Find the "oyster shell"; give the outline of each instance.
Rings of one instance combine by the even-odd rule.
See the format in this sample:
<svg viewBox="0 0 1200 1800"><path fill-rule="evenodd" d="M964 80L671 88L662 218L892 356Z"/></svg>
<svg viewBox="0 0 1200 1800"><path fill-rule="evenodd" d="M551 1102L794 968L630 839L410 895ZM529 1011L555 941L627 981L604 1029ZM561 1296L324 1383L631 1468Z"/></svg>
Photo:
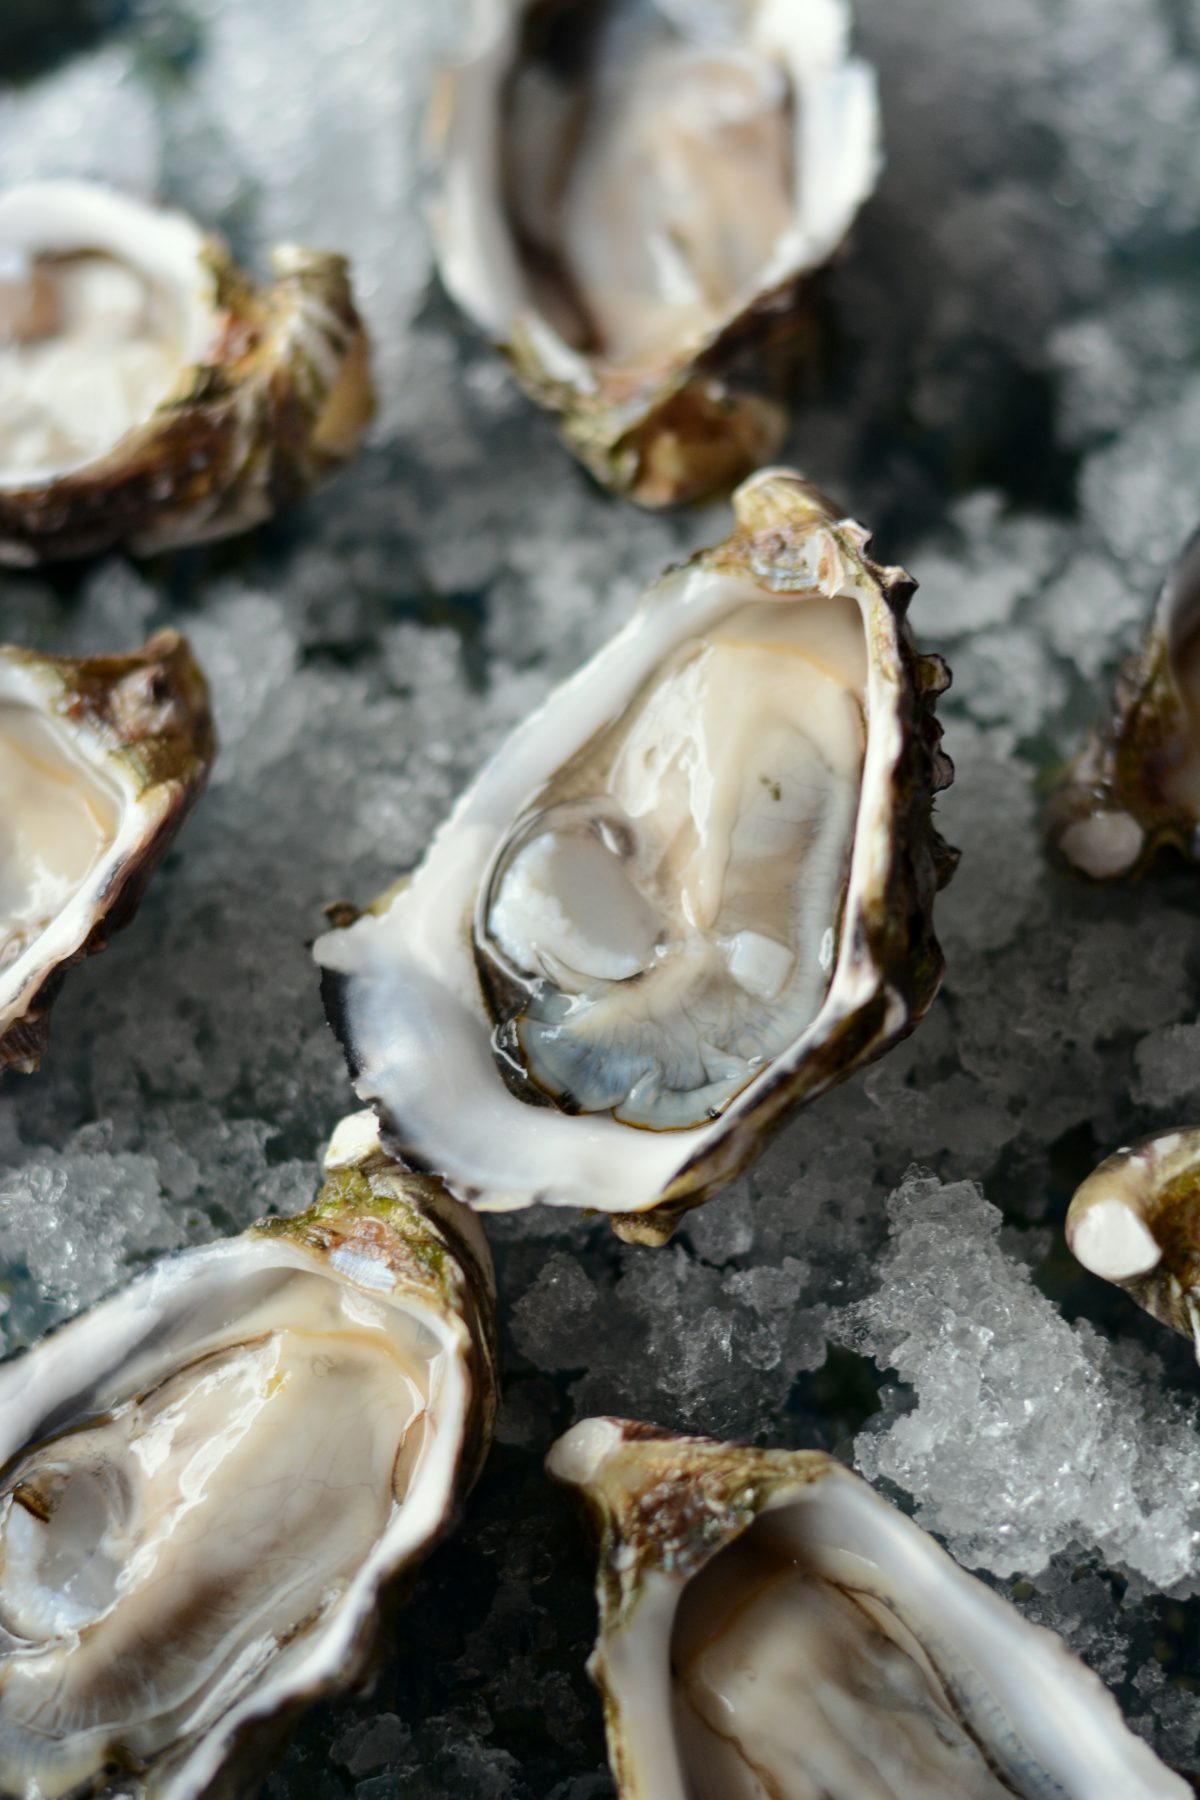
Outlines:
<svg viewBox="0 0 1200 1800"><path fill-rule="evenodd" d="M441 83L430 125L441 178L433 219L442 277L455 302L508 354L516 376L533 399L557 415L564 441L602 483L648 506L675 503L730 485L773 455L787 426L780 380L810 322L806 303L812 276L839 248L880 167L878 111L873 71L847 53L849 13L843 0L725 0L693 5L655 0L476 0L472 48Z"/></svg>
<svg viewBox="0 0 1200 1800"><path fill-rule="evenodd" d="M132 919L149 878L203 790L216 750L206 684L182 636L165 629L128 656L72 659L10 646L0 648L0 983L0 1068L36 1069L47 1044L50 1008L68 965L105 946L110 934Z"/></svg>
<svg viewBox="0 0 1200 1800"><path fill-rule="evenodd" d="M1066 1236L1072 1253L1089 1271L1125 1289L1152 1316L1192 1341L1200 1359L1200 1129L1169 1130L1122 1148L1104 1160L1078 1188L1067 1211Z"/></svg>
<svg viewBox="0 0 1200 1800"><path fill-rule="evenodd" d="M846 1468L821 1453L763 1450L661 1433L646 1425L598 1417L575 1426L551 1450L547 1467L556 1479L578 1492L599 1538L599 1637L588 1667L603 1695L610 1758L621 1800L941 1800L1168 1800L1192 1791L1128 1731L1104 1686L1062 1643L957 1566L935 1542Z"/></svg>
<svg viewBox="0 0 1200 1800"><path fill-rule="evenodd" d="M381 1157L376 1136L357 1119L335 1136L328 1179L312 1210L170 1258L0 1371L0 1792L46 1800L118 1792L124 1800L196 1800L236 1758L238 1779L218 1791L247 1793L244 1758L273 1747L302 1706L361 1678L378 1627L380 1594L432 1549L486 1454L494 1402L491 1269L479 1224L432 1183L404 1173Z"/></svg>
<svg viewBox="0 0 1200 1800"><path fill-rule="evenodd" d="M1200 860L1200 536L1189 541L1162 590L1141 647L1122 667L1107 711L1068 770L1047 815L1052 843L1062 858L1077 871L1096 881L1116 880L1140 873L1158 852L1170 845L1193 860Z"/></svg>
<svg viewBox="0 0 1200 1800"><path fill-rule="evenodd" d="M84 555L121 543L140 555L243 531L307 490L326 469L354 452L372 408L365 335L354 307L345 259L289 245L273 252L274 282L260 290L234 265L223 245L181 214L162 212L88 183L53 180L0 192L0 562L20 564Z"/></svg>
<svg viewBox="0 0 1200 1800"><path fill-rule="evenodd" d="M517 731L470 787L413 875L352 923L317 941L328 1007L357 1083L406 1161L435 1171L461 1199L493 1211L542 1201L609 1212L623 1235L661 1243L679 1216L743 1168L788 1107L814 1097L908 1032L932 1002L943 966L930 921L934 893L954 862L931 823L931 793L950 779L932 707L948 676L940 659L917 657L903 617L913 583L868 559L866 534L794 474L765 471L738 490L735 535L661 578L624 629Z"/></svg>

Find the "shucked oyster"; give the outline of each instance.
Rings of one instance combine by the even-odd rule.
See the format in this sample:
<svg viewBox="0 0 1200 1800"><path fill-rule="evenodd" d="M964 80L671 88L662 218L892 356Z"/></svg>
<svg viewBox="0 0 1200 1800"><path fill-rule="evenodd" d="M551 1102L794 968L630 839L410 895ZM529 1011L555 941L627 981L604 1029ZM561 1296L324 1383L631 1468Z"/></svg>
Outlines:
<svg viewBox="0 0 1200 1800"><path fill-rule="evenodd" d="M1138 874L1159 851L1170 845L1194 860L1200 860L1200 537L1199 533L1188 544L1163 589L1141 648L1121 669L1109 709L1070 768L1050 807L1051 838L1062 857L1078 871L1099 882Z"/></svg>
<svg viewBox="0 0 1200 1800"><path fill-rule="evenodd" d="M516 732L469 789L412 877L352 924L317 941L329 1005L363 1098L374 1104L405 1159L439 1173L462 1199L492 1210L544 1201L619 1214L622 1235L662 1242L677 1216L743 1168L787 1107L815 1096L912 1029L937 992L942 963L930 922L934 891L953 863L931 823L931 793L949 779L932 707L947 678L940 660L917 658L903 618L912 582L868 560L866 535L795 475L765 471L738 490L734 536L662 577L623 631Z"/></svg>
<svg viewBox="0 0 1200 1800"><path fill-rule="evenodd" d="M432 124L442 171L434 222L443 279L458 304L509 356L525 390L559 417L564 440L601 482L647 505L672 504L730 484L776 451L787 420L777 395L790 350L807 326L805 289L841 243L879 172L878 113L873 73L847 55L848 11L842 0L477 0L473 47L440 90Z"/></svg>
<svg viewBox="0 0 1200 1800"><path fill-rule="evenodd" d="M1074 1194L1067 1216L1066 1235L1073 1254L1089 1271L1124 1288L1152 1316L1191 1340L1200 1359L1200 1129L1179 1129L1159 1134L1115 1152L1097 1167Z"/></svg>
<svg viewBox="0 0 1200 1800"><path fill-rule="evenodd" d="M0 1372L0 1793L29 1800L104 1794L127 1800L191 1800L208 1793L229 1757L277 1739L302 1706L361 1677L378 1624L381 1591L428 1552L449 1525L486 1452L494 1399L491 1266L479 1224L431 1183L395 1169L357 1119L336 1136L330 1176L312 1211L170 1259ZM220 1793L248 1792L244 1769Z"/></svg>
<svg viewBox="0 0 1200 1800"><path fill-rule="evenodd" d="M373 406L363 330L354 308L344 259L290 246L274 252L275 282L257 290L220 244L181 214L161 212L95 185L55 180L0 193L0 561L23 564L90 553L120 543L142 554L243 531L309 488L323 471L354 451Z"/></svg>
<svg viewBox="0 0 1200 1800"><path fill-rule="evenodd" d="M50 1008L67 965L105 946L109 935L133 917L147 881L202 791L216 750L205 682L184 640L175 631L161 631L130 656L71 659L13 647L0 648L0 1068L36 1069L48 1038Z"/></svg>
<svg viewBox="0 0 1200 1800"><path fill-rule="evenodd" d="M1105 1687L1052 1633L1035 1626L954 1563L937 1544L852 1473L821 1453L761 1450L666 1434L617 1419L590 1419L570 1430L550 1452L549 1472L580 1495L599 1536L599 1637L589 1667L604 1696L609 1751L620 1800L1028 1800L1179 1800L1192 1791L1127 1730Z"/></svg>

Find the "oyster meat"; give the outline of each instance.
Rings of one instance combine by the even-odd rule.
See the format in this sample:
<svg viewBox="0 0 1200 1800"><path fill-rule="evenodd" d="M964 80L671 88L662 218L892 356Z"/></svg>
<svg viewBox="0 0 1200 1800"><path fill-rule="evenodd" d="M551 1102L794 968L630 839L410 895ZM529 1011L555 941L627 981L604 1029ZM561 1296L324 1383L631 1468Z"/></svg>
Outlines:
<svg viewBox="0 0 1200 1800"><path fill-rule="evenodd" d="M1096 881L1117 880L1139 874L1160 851L1170 846L1194 861L1200 860L1200 532L1187 545L1162 590L1142 646L1122 667L1107 711L1068 770L1053 799L1048 817L1052 844L1074 870Z"/></svg>
<svg viewBox="0 0 1200 1800"><path fill-rule="evenodd" d="M235 267L223 245L181 214L162 212L92 184L54 180L0 192L0 562L23 564L90 553L120 543L141 554L246 530L312 485L323 471L355 450L373 406L365 342L343 259L287 245L274 253L275 282L259 290Z"/></svg>
<svg viewBox="0 0 1200 1800"><path fill-rule="evenodd" d="M468 790L414 875L357 920L317 941L329 1007L358 1083L406 1160L437 1172L460 1197L492 1210L542 1201L609 1211L626 1234L660 1242L678 1215L741 1169L788 1106L813 1097L908 1032L931 1003L942 966L930 923L933 893L954 862L931 824L931 794L950 778L932 711L945 666L917 656L903 618L912 582L869 561L866 534L797 477L779 470L758 475L738 492L736 534L660 580L625 629L519 730Z"/></svg>
<svg viewBox="0 0 1200 1800"><path fill-rule="evenodd" d="M1200 1131L1194 1128L1167 1131L1120 1149L1105 1159L1077 1189L1068 1211L1065 1233L1074 1256L1091 1272L1124 1288L1152 1316L1191 1340L1200 1359Z"/></svg>
<svg viewBox="0 0 1200 1800"><path fill-rule="evenodd" d="M206 684L183 638L166 629L128 656L71 659L10 646L0 648L0 1056L0 1068L36 1069L47 1042L49 1010L68 964L104 947L111 932L131 920L147 881L202 791L216 750Z"/></svg>
<svg viewBox="0 0 1200 1800"><path fill-rule="evenodd" d="M623 1420L596 1418L575 1426L550 1451L549 1472L579 1495L599 1538L599 1635L589 1668L604 1697L609 1752L620 1800L1105 1800L1181 1800L1192 1790L1128 1730L1104 1685L1063 1644L958 1567L937 1544L851 1472L822 1453L763 1450L663 1433Z"/></svg>
<svg viewBox="0 0 1200 1800"><path fill-rule="evenodd" d="M849 17L843 0L584 0L477 0L473 47L443 82L432 117L441 181L433 217L443 279L458 304L508 355L527 392L558 415L565 440L601 482L652 506L691 498L732 482L769 458L783 438L782 375L808 323L807 292L813 273L834 254L875 183L880 163L874 74L847 51Z"/></svg>
<svg viewBox="0 0 1200 1800"><path fill-rule="evenodd" d="M126 1800L196 1800L235 1759L238 1782L219 1791L247 1793L246 1747L273 1745L300 1707L361 1677L377 1630L380 1594L444 1534L486 1451L494 1402L491 1265L479 1225L432 1183L403 1173L383 1158L369 1121L352 1120L334 1139L327 1182L311 1212L173 1257L0 1371L0 1793L32 1800L111 1794Z"/></svg>

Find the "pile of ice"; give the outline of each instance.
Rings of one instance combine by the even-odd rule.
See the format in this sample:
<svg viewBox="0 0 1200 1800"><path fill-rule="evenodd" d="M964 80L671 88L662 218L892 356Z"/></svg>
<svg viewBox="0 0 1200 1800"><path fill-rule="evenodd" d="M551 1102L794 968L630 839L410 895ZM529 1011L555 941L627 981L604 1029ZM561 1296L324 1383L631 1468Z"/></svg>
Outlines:
<svg viewBox="0 0 1200 1800"><path fill-rule="evenodd" d="M1165 1390L1163 1363L1140 1346L1108 1344L1085 1322L1070 1323L1034 1283L1029 1268L1005 1250L1002 1216L971 1182L945 1184L914 1169L887 1203L893 1240L878 1269L879 1288L832 1321L831 1335L895 1371L907 1390L888 1393L882 1418L855 1441L856 1464L868 1478L889 1480L916 1496L918 1522L939 1533L961 1562L1002 1575L1038 1575L1055 1555L1070 1549L1091 1550L1156 1587L1200 1591L1200 1430L1196 1404Z"/></svg>

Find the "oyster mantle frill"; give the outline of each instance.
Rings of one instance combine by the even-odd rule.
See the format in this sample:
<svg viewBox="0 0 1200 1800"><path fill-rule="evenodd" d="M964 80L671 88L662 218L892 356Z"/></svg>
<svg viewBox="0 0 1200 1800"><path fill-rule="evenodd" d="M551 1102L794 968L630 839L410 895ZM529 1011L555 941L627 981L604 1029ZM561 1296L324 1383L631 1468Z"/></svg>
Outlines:
<svg viewBox="0 0 1200 1800"><path fill-rule="evenodd" d="M878 109L873 72L848 52L849 14L844 0L725 0L692 6L649 0L475 0L472 35L460 62L446 74L430 119L440 173L433 222L443 281L461 308L507 355L525 391L557 415L565 442L601 482L648 506L668 504L731 485L777 451L787 421L781 394L789 364L812 323L808 292L814 273L835 254L876 180L880 163Z"/></svg>
<svg viewBox="0 0 1200 1800"><path fill-rule="evenodd" d="M603 1695L609 1754L620 1800L909 1800L1182 1800L1192 1790L1127 1729L1103 1683L1050 1632L1035 1625L955 1564L936 1542L843 1466L818 1451L783 1452L673 1435L627 1421L596 1417L573 1427L549 1453L549 1473L577 1493L599 1540L599 1633L589 1668Z"/></svg>
<svg viewBox="0 0 1200 1800"><path fill-rule="evenodd" d="M0 1793L49 1800L103 1793L148 1800L197 1800L235 1757L237 1780L222 1792L248 1793L246 1746L273 1744L300 1707L361 1677L378 1628L380 1595L444 1534L486 1451L494 1402L491 1265L478 1223L431 1183L401 1172L380 1155L373 1128L356 1118L336 1135L327 1181L312 1211L170 1259L0 1371Z"/></svg>
<svg viewBox="0 0 1200 1800"><path fill-rule="evenodd" d="M203 791L216 748L206 683L185 642L175 631L164 630L130 655L74 659L11 646L0 647L0 1020L0 1068L36 1069L47 1044L50 1008L68 965L105 946L111 933L131 920L150 876Z"/></svg>
<svg viewBox="0 0 1200 1800"><path fill-rule="evenodd" d="M661 578L623 631L514 734L470 787L413 875L351 924L317 941L328 1005L363 1098L378 1108L387 1141L479 1208L502 1209L540 1201L613 1213L625 1234L661 1241L677 1216L743 1168L787 1107L815 1096L909 1031L934 998L942 967L930 920L934 892L954 863L931 822L932 793L950 778L932 706L948 677L938 658L918 658L903 618L912 582L869 560L866 534L794 474L768 470L738 490L735 535Z"/></svg>
<svg viewBox="0 0 1200 1800"><path fill-rule="evenodd" d="M223 244L182 214L161 211L94 184L63 180L32 183L0 192L0 563L28 564L89 554L119 544L141 555L244 531L302 493L357 447L373 405L365 335L353 301L345 259L289 244L273 251L273 282L258 288L236 267Z"/></svg>

